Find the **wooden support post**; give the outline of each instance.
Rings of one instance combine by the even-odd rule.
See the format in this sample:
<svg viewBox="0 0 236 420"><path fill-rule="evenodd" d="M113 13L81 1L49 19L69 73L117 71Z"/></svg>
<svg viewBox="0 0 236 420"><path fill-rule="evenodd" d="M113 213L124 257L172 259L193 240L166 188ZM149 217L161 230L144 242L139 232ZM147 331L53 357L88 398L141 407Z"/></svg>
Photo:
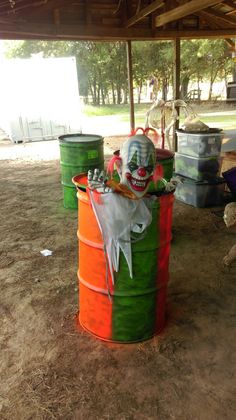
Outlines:
<svg viewBox="0 0 236 420"><path fill-rule="evenodd" d="M128 78L129 94L130 114L130 124L131 132L135 127L134 106L133 89L133 83L132 64L132 53L131 42L132 41L128 40L126 45L127 55L127 66Z"/></svg>
<svg viewBox="0 0 236 420"><path fill-rule="evenodd" d="M174 41L174 87L173 85L174 91L173 89L174 100L179 99L180 99L180 40L181 39L177 38ZM174 131L174 151L177 151L177 136ZM177 120L175 124L175 129L179 128L179 120ZM179 116L179 110L177 110L178 114Z"/></svg>

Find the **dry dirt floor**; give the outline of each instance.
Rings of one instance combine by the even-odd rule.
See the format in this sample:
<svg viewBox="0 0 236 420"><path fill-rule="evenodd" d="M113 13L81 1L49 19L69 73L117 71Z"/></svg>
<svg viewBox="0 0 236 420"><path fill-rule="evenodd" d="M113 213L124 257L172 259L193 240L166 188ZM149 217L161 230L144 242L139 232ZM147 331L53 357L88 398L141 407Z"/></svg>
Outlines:
<svg viewBox="0 0 236 420"><path fill-rule="evenodd" d="M0 161L0 195L1 199L0 260L0 420L48 420L55 419L92 420L167 419L190 420L232 420L236 418L236 383L235 379L236 345L236 265L227 270L222 263L222 258L236 241L236 232L226 228L223 222L223 208L197 209L176 201L174 206L173 223L173 237L171 249L166 328L161 334L148 341L135 344L108 344L97 339L75 326L75 316L78 310L77 261L77 211L63 208L59 158L50 154L51 142L45 142L46 158L28 156L7 158ZM117 140L107 139L105 144L114 150L118 147ZM44 249L53 250L52 256L45 257L39 252ZM0 154L9 146L5 143L0 145ZM11 149L23 147L20 145L11 145ZM39 145L30 145L32 150Z"/></svg>

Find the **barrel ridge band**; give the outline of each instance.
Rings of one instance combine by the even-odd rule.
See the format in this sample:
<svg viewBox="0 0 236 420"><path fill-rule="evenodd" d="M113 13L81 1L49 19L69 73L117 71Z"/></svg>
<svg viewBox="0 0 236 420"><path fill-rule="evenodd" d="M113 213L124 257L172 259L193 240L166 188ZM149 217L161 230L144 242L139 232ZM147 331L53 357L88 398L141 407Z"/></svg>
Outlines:
<svg viewBox="0 0 236 420"><path fill-rule="evenodd" d="M80 282L82 284L89 289L95 292L103 294L108 296L109 294L113 296L126 297L132 297L141 296L149 294L154 293L166 286L167 286L167 282L164 282L158 285L157 287L148 289L143 291L139 289L138 293L126 293L119 291L121 292L114 292L110 291L110 293L105 289L95 286L92 285L81 277L81 276L78 269L77 275Z"/></svg>
<svg viewBox="0 0 236 420"><path fill-rule="evenodd" d="M101 243L94 242L90 240L89 240L82 235L81 234L78 230L77 232L77 236L80 241L85 244L94 248L101 249L103 249L103 244ZM159 249L170 243L172 239L172 234L171 237L169 240L164 241L160 244L161 245L147 250L150 251L151 251ZM135 250L135 254L136 253L148 252L146 250Z"/></svg>

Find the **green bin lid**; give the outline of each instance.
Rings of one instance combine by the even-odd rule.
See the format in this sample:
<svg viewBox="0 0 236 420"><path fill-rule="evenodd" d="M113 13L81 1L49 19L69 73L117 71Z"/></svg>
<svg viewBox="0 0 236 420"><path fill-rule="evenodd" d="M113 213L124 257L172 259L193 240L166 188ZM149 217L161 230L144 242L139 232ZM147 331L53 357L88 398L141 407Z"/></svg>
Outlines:
<svg viewBox="0 0 236 420"><path fill-rule="evenodd" d="M219 128L209 128L208 130L202 131L196 130L198 131L193 131L180 129L176 129L176 133L179 134L191 134L200 136L204 135L209 136L209 134L215 134L222 133L223 130Z"/></svg>
<svg viewBox="0 0 236 420"><path fill-rule="evenodd" d="M178 178L183 184L200 185L211 185L211 186L225 183L225 179L221 177L215 177L215 179L209 180L196 181L191 178L180 175L176 173L174 173L173 176L174 177Z"/></svg>

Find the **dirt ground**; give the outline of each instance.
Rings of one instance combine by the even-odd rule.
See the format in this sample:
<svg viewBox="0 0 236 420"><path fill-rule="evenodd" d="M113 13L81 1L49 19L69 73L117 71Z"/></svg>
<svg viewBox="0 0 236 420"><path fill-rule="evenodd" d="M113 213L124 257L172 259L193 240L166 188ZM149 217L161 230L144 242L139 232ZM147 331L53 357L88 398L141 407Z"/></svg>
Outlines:
<svg viewBox="0 0 236 420"><path fill-rule="evenodd" d="M78 310L77 273L77 211L63 208L59 158L50 153L52 142L45 142L47 161L38 156L31 158L26 154L0 160L0 171L1 222L0 231L0 325L0 419L5 420L100 419L217 420L233 420L236 415L235 385L236 341L235 327L236 265L227 270L222 263L222 258L236 241L236 231L227 229L223 222L223 208L197 209L176 201L174 206L173 225L173 237L171 249L167 312L168 316L166 327L161 334L146 342L122 345L104 343L75 326L75 315ZM119 146L119 138L105 139L105 144L115 151ZM0 153L10 147L12 151L25 146L4 143L0 144ZM53 250L52 256L45 257L39 252L44 249ZM35 142L31 150L39 146Z"/></svg>

